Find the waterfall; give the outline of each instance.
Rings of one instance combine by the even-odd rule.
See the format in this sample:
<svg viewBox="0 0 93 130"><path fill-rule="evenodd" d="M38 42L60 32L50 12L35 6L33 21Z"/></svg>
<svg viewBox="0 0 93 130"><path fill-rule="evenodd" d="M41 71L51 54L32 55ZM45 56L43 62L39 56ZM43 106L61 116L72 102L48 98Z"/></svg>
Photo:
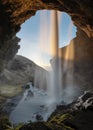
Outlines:
<svg viewBox="0 0 93 130"><path fill-rule="evenodd" d="M52 102L54 102L58 103L60 98L60 94L61 90L60 89L62 88L61 73L61 61L59 59L59 42L58 27L58 15L57 11L53 11L55 10L51 11L51 15L49 16L51 16L50 25L50 40L51 50L50 48L51 55L53 59L53 62L51 62L52 66L52 71L50 72L51 78L50 77L51 81L50 79L49 91L50 97Z"/></svg>
<svg viewBox="0 0 93 130"><path fill-rule="evenodd" d="M71 42L70 46L65 47L65 50L59 49L59 32L58 27L59 23L58 18L58 12L54 10L50 12L50 27L49 25L48 27L49 19L46 18L47 14L46 12L42 12L41 16L40 29L39 36L40 40L39 44L41 55L40 54L41 59L40 61L42 65L44 59L44 61L46 60L45 55L46 54L50 55L51 59L51 70L49 73L37 66L35 66L34 74L34 88L30 83L30 88L24 92L24 95L22 99L18 104L17 106L12 112L10 116L10 120L15 124L24 122L24 123L29 121L29 120L33 121L37 121L37 115L40 115L44 121L47 121L51 114L56 108L57 105L64 102L61 101L65 101L66 103L70 103L73 99L70 98L75 96L77 90L73 91L73 77L74 49L74 44L75 43ZM72 25L70 22L68 33L68 36L71 40ZM48 44L52 46L49 48ZM29 91L30 93L32 95L29 95ZM36 88L35 87L38 87L38 89Z"/></svg>

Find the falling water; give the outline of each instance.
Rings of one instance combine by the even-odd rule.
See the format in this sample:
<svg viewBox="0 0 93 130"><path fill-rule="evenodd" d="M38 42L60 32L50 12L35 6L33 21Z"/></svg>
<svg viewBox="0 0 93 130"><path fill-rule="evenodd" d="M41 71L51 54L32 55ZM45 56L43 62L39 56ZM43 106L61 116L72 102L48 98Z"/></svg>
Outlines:
<svg viewBox="0 0 93 130"><path fill-rule="evenodd" d="M49 52L48 53L49 48L48 45L49 47L48 42L49 44L48 37L49 37L48 34L49 36L48 31L49 31L48 28L48 17L47 19L48 15L48 14L46 10L42 11L40 13L40 19L39 34L38 33L39 40L38 38L39 43L38 48L39 46L40 53L38 54L39 58L40 65L45 66L46 66L46 58ZM35 87L37 87L41 89L46 89L47 79L47 72L43 70L38 68L38 67L35 68L34 77L34 83Z"/></svg>
<svg viewBox="0 0 93 130"><path fill-rule="evenodd" d="M52 66L51 77L50 86L49 84L50 90L49 88L50 95L52 102L56 102L58 103L59 101L60 91L61 93L60 88L62 87L62 83L60 82L62 82L60 76L61 78L61 73L59 73L60 70L58 69L62 66L60 66L59 57L59 47L58 49L59 45L58 28L58 15L57 11L51 11L51 15L50 28L51 28L50 31L50 40L51 50L51 54L53 59Z"/></svg>

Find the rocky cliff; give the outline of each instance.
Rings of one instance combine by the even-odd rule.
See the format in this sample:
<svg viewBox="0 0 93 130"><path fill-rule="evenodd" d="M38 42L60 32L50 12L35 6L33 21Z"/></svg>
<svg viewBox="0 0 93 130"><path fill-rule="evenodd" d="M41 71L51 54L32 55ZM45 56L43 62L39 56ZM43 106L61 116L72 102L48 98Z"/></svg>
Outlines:
<svg viewBox="0 0 93 130"><path fill-rule="evenodd" d="M83 31L78 28L77 32L77 36L72 40L71 41L69 45L60 49L59 51L60 51L61 64L63 77L63 86L66 85L70 85L70 81L71 82L75 84L72 86L76 86L81 90L79 91L83 90L81 91L88 90L93 90L93 82L92 78L93 74L93 38L89 38ZM54 61L52 59L51 61L52 65Z"/></svg>
<svg viewBox="0 0 93 130"><path fill-rule="evenodd" d="M16 37L16 33L20 30L20 25L26 21L24 20L26 20L35 14L37 10L47 9L49 10L53 9L66 12L70 15L75 25L85 32L86 33L88 37L93 37L93 1L91 0L81 0L83 1L77 0L55 0L36 0L30 1L32 0L0 0L0 71L2 71L4 67L7 63L10 59L11 60L18 50L19 46L18 47L19 38Z"/></svg>
<svg viewBox="0 0 93 130"><path fill-rule="evenodd" d="M31 81L36 87L39 87L44 89L45 87L46 89L46 79L47 71L40 67L30 60L22 56L16 55L13 60L10 61L5 68L0 77L0 86L1 84L16 85L24 85L29 82Z"/></svg>

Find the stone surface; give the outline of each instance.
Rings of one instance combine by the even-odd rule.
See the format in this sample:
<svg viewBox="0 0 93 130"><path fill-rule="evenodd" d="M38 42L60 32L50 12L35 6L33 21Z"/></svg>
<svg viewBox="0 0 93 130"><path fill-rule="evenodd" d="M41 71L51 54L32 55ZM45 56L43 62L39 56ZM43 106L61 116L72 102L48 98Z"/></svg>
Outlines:
<svg viewBox="0 0 93 130"><path fill-rule="evenodd" d="M74 59L74 62L89 61L93 61L93 38L89 38L82 30L79 29L81 28L77 28L77 30L76 37L70 41L69 45L66 47L61 48L60 50L61 56L63 59L71 60L73 61Z"/></svg>
<svg viewBox="0 0 93 130"><path fill-rule="evenodd" d="M18 51L18 50L20 47L18 44L18 42L21 40L19 38L15 36L16 37L11 38L13 39L7 40L9 39L1 41L0 42L0 71L4 70L3 69L6 65L15 55Z"/></svg>
<svg viewBox="0 0 93 130"><path fill-rule="evenodd" d="M80 28L86 32L89 37L93 36L93 16L92 18L93 12L93 1L89 0L84 0L80 1L74 0L54 0L56 1L50 0L32 0L34 1L27 0L23 1L25 0L1 0L0 3L0 15L3 19L0 20L2 22L0 22L2 25L4 20L6 20L6 23L4 23L7 27L7 30L5 31L9 31L8 29L9 27L13 29L18 31L19 26L26 20L32 16L34 15L37 10L46 9L53 9L66 12L71 16L73 21L74 21L75 25L79 26ZM8 24L9 26L7 26Z"/></svg>
<svg viewBox="0 0 93 130"><path fill-rule="evenodd" d="M82 104L80 104L80 107L76 110L74 107L78 101L80 101L78 98L76 101L70 104L57 106L56 110L55 110L49 118L47 122L36 122L23 125L20 129L21 130L37 130L35 129L40 130L90 130L88 129L92 130L93 128L93 106L92 104L89 106L92 106L91 109L88 107L86 109L82 108ZM88 94L90 93L90 95L92 94L92 96L91 95L90 97L92 97L92 102L93 102L93 97L93 93L89 92L87 93L82 95L81 97L83 98ZM89 96L86 99L87 101L89 98Z"/></svg>
<svg viewBox="0 0 93 130"><path fill-rule="evenodd" d="M93 72L93 38L89 38L83 31L78 28L77 32L77 36L73 39L71 40L70 44L66 47L64 47L59 50L60 52L61 61L62 61L61 63L63 78L62 80L63 86L65 88L64 86L69 85L70 85L70 82L72 86L73 85L75 89L78 88L79 89L83 91L86 90L93 90L93 82L92 78ZM54 61L52 59L51 61L52 65ZM76 88L75 87L76 85Z"/></svg>
<svg viewBox="0 0 93 130"><path fill-rule="evenodd" d="M32 16L35 15L36 11L44 9L48 9L49 10L53 9L66 12L67 13L70 15L75 25L85 32L88 36L89 37L93 37L93 1L91 0L81 0L83 1L77 0L58 0L52 1L54 0L32 0L34 1L28 0L0 0L0 71L2 71L2 70L7 63L7 61L11 60L16 53L19 47L18 44L18 40L14 45L14 41L12 41L14 38L16 34L20 29L20 25L23 23ZM7 59L5 58L8 57Z"/></svg>
<svg viewBox="0 0 93 130"><path fill-rule="evenodd" d="M74 104L74 107L76 110L81 109L79 110L86 109L84 110L89 109L93 109L93 92L89 91L85 91L87 92L84 92L84 94L78 98L77 102Z"/></svg>

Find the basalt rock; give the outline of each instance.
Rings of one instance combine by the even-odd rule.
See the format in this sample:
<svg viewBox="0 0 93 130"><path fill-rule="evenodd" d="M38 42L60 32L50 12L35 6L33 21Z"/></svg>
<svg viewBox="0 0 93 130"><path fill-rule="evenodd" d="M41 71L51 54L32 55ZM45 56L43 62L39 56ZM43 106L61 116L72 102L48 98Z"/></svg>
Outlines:
<svg viewBox="0 0 93 130"><path fill-rule="evenodd" d="M35 15L36 11L39 10L46 9L50 10L52 9L66 12L67 13L71 16L72 20L77 27L78 27L86 33L88 37L93 37L93 1L91 0L81 0L83 1L77 0L55 0L32 0L0 0L0 71L2 71L4 64L5 66L7 62L5 61L9 61L16 53L19 47L17 44L18 40L16 43L16 46L13 41L14 37L16 34L20 29L20 25L23 23L32 16ZM8 57L8 59L5 58Z"/></svg>
<svg viewBox="0 0 93 130"><path fill-rule="evenodd" d="M77 36L73 39L71 41L69 45L60 49L60 56L62 61L62 65L61 68L62 66L63 82L62 80L63 86L68 85L72 82L72 83L76 83L72 86L77 86L78 89L83 92L85 90L92 90L93 92L93 82L92 78L93 72L93 38L89 38L80 28L77 28L77 34L76 34ZM52 58L51 62L53 65L54 60Z"/></svg>

